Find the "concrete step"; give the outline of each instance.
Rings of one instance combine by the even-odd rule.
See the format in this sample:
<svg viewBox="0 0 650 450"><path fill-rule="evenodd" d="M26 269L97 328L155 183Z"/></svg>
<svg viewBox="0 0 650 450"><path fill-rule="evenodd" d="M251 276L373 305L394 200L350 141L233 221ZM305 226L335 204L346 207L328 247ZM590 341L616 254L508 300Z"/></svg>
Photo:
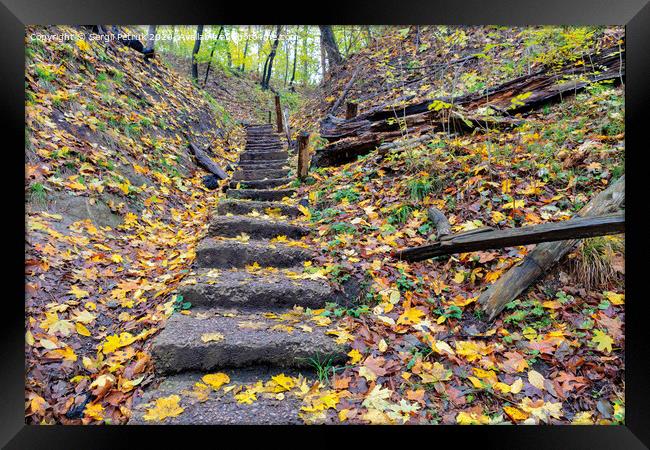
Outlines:
<svg viewBox="0 0 650 450"><path fill-rule="evenodd" d="M277 394L256 393L257 400L250 404L238 403L234 397L234 391L224 394L223 389L216 391L211 390L206 401L198 401L190 396L181 394L184 390L191 393L196 383L200 382L204 373L183 373L166 377L156 389L147 389L141 398L136 399L133 404L133 414L128 425L297 425L305 423L298 416L302 402L294 393L295 389L283 392L284 399L276 399ZM309 371L298 372L290 369L256 367L252 368L233 369L225 371L231 381L225 386L236 385L252 385L261 380L266 383L274 376L280 374L296 378L302 374L307 380L310 387L316 377ZM161 421L148 421L143 418L149 408L154 407L156 399L177 395L181 398L180 405L185 410L176 417L169 417Z"/></svg>
<svg viewBox="0 0 650 450"><path fill-rule="evenodd" d="M261 162L253 161L239 161L238 165L240 169L248 171L253 170L276 169L282 169L288 166L288 160L269 160L267 161L259 161Z"/></svg>
<svg viewBox="0 0 650 450"><path fill-rule="evenodd" d="M271 179L261 180L237 181L231 181L228 186L232 189L236 189L239 184L239 188L248 189L266 189L278 187L284 185L294 180L288 177L286 178Z"/></svg>
<svg viewBox="0 0 650 450"><path fill-rule="evenodd" d="M245 308L246 310L259 309L291 308L295 305L316 309L321 308L328 302L334 301L338 296L325 280L293 279L282 273L259 275L242 270L232 271L220 271L216 277L211 270L200 269L192 279L192 283L184 284L178 288L178 293L182 295L184 300L190 302L193 308ZM303 269L296 269L299 273Z"/></svg>
<svg viewBox="0 0 650 450"><path fill-rule="evenodd" d="M278 160L282 159L285 160L288 158L288 151L277 151L255 152L248 152L244 151L240 156L240 162L247 161L255 161Z"/></svg>
<svg viewBox="0 0 650 450"><path fill-rule="evenodd" d="M249 367L255 365L266 365L278 367L310 367L310 358L321 359L330 358L335 362L343 362L347 357L345 347L336 343L333 337L325 334L329 327L321 327L306 319L298 323L271 319L259 312L235 313L228 311L211 310L199 311L186 315L175 313L170 317L161 333L154 338L152 346L152 354L156 372L162 374L195 371L205 372L226 368ZM297 326L298 324L308 325L310 332ZM287 326L292 327L290 334L287 330ZM209 341L206 336L213 336Z"/></svg>
<svg viewBox="0 0 650 450"><path fill-rule="evenodd" d="M233 240L221 240L207 237L198 244L196 252L196 264L202 268L243 268L247 265L252 265L256 263L263 267L290 267L300 265L314 256L312 252L300 247L294 247L278 244L273 244L268 241L259 240L244 242Z"/></svg>
<svg viewBox="0 0 650 450"><path fill-rule="evenodd" d="M273 221L262 218L258 218L242 215L225 216L221 215L211 217L208 233L208 235L213 236L235 237L244 233L255 239L268 239L283 235L289 238L299 238L306 235L309 231L307 228L295 225L282 221Z"/></svg>
<svg viewBox="0 0 650 450"><path fill-rule="evenodd" d="M223 214L246 215L250 213L257 212L260 214L266 214L268 209L278 210L281 215L293 218L303 215L297 207L278 202L268 201L257 201L242 199L222 199L217 206L217 214Z"/></svg>
<svg viewBox="0 0 650 450"><path fill-rule="evenodd" d="M286 177L289 173L291 169L258 169L254 170L239 170L234 173L232 177L232 181L249 180L254 180L273 179L282 178Z"/></svg>
<svg viewBox="0 0 650 450"><path fill-rule="evenodd" d="M228 198L246 199L260 201L275 201L283 199L285 197L290 197L295 194L295 190L293 189L270 190L246 189L229 189L226 194Z"/></svg>

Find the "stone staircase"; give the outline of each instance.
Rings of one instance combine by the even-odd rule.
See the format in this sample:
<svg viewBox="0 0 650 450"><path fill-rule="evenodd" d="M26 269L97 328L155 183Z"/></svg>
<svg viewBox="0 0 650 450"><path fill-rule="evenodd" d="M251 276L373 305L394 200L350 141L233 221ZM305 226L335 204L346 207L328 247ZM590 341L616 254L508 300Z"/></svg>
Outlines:
<svg viewBox="0 0 650 450"><path fill-rule="evenodd" d="M313 253L306 248L271 241L280 235L297 240L308 233L308 228L288 222L301 214L298 208L279 201L294 195L295 191L282 187L289 183L288 153L270 125L247 126L247 144L224 199L220 202L209 226L208 236L197 246L194 281L181 286L178 293L193 306L188 314L174 313L153 342L152 351L156 374L165 378L157 388L148 390L134 408L131 424L156 423L142 419L149 402L174 394L181 396L182 415L164 420L164 424L279 424L302 423L298 417L300 401L289 395L282 399L261 397L251 405L236 402L232 395L217 391L206 401L199 401L180 393L190 391L204 374L219 372L226 373L234 384L267 380L275 374L295 375L299 372L308 377L311 369L310 358L344 361L347 350L325 334L328 329L296 319L287 324L276 318L295 316L294 305L316 309L337 296L326 281L290 277L303 271L303 262L310 260ZM245 266L262 267L255 271L246 270ZM237 240L243 234L249 238ZM270 207L274 214L266 214ZM279 268L270 271L263 268Z"/></svg>

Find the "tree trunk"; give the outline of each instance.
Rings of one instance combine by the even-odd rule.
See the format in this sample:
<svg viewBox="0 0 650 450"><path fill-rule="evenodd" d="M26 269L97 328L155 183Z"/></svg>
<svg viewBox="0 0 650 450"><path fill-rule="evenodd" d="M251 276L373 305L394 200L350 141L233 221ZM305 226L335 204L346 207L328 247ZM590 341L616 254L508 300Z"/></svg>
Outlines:
<svg viewBox="0 0 650 450"><path fill-rule="evenodd" d="M198 25L196 33L195 41L192 53L192 77L195 82L198 82L198 65L196 60L196 56L198 53L200 48L203 30L204 25Z"/></svg>
<svg viewBox="0 0 650 450"><path fill-rule="evenodd" d="M209 74L213 56L217 43L224 28L222 25L217 35L216 39L213 43L211 50L210 56L206 70L206 72L203 85L205 87L207 83L208 76Z"/></svg>
<svg viewBox="0 0 650 450"><path fill-rule="evenodd" d="M262 89L266 90L269 88L272 71L273 61L274 60L279 42L279 38L281 31L281 27L279 24L276 28L276 34L275 39L273 43L271 51L267 59L267 63L265 77L262 82Z"/></svg>
<svg viewBox="0 0 650 450"><path fill-rule="evenodd" d="M333 31L331 25L319 25L320 30L321 34L321 42L325 49L327 55L327 59L329 64L329 70L342 63L342 58L337 45Z"/></svg>
<svg viewBox="0 0 650 450"><path fill-rule="evenodd" d="M488 320L492 320L502 311L506 304L513 300L523 292L536 280L564 256L571 251L578 241L573 239L565 241L549 242L537 245L519 264L513 267L480 295L478 302L486 314ZM596 196L579 211L578 216L583 217L598 216L615 212L624 207L625 195L625 177L623 176Z"/></svg>
<svg viewBox="0 0 650 450"><path fill-rule="evenodd" d="M293 86L295 81L296 70L297 56L297 52L298 44L297 46L298 38L298 29L296 26L296 31L294 41L294 45L293 66L291 79L289 84L292 90L293 90Z"/></svg>
<svg viewBox="0 0 650 450"><path fill-rule="evenodd" d="M147 38L144 50L145 53L153 53L155 44L155 37L157 26L158 25L149 25L147 34Z"/></svg>
<svg viewBox="0 0 650 450"><path fill-rule="evenodd" d="M243 55L243 57L240 70L243 72L245 71L245 66L248 48L249 44L251 27L250 25L248 26L247 35Z"/></svg>

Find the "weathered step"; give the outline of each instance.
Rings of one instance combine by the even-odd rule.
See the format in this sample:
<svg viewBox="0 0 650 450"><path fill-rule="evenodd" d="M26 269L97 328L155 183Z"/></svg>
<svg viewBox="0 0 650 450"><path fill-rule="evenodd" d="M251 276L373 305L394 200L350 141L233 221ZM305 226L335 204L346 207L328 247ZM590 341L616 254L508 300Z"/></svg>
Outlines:
<svg viewBox="0 0 650 450"><path fill-rule="evenodd" d="M257 180L277 178L281 178L286 177L289 173L291 169L258 169L254 170L239 170L233 174L232 180L236 181L241 180Z"/></svg>
<svg viewBox="0 0 650 450"><path fill-rule="evenodd" d="M273 244L268 241L259 240L244 242L236 240L221 240L207 237L198 244L196 251L196 260L198 267L209 268L241 268L256 263L264 267L290 267L300 265L314 256L309 250L299 247L294 247L278 244Z"/></svg>
<svg viewBox="0 0 650 450"><path fill-rule="evenodd" d="M277 169L281 169L285 168L288 164L288 160L269 160L267 161L258 162L256 161L240 161L238 165L240 169L248 171L252 170Z"/></svg>
<svg viewBox="0 0 650 450"><path fill-rule="evenodd" d="M242 215L225 216L218 215L211 218L208 233L211 236L215 236L234 237L245 233L253 238L268 239L283 235L289 238L299 238L306 235L309 231L307 228L295 225L282 221L274 221Z"/></svg>
<svg viewBox="0 0 650 450"><path fill-rule="evenodd" d="M310 358L319 359L331 358L333 363L345 361L347 348L335 342L334 338L325 334L328 328L319 326L306 318L298 323L272 319L259 312L235 313L229 310L222 315L218 310L201 310L189 315L176 313L171 316L161 333L153 339L152 352L156 373L163 374L191 371L211 371L217 369L263 365L279 367L310 367ZM308 326L307 330L297 325Z"/></svg>
<svg viewBox="0 0 650 450"><path fill-rule="evenodd" d="M303 215L297 207L278 202L266 201L257 201L242 199L221 199L217 207L217 214L223 214L246 215L252 213L267 214L269 210L278 210L281 215L293 218Z"/></svg>
<svg viewBox="0 0 650 450"><path fill-rule="evenodd" d="M228 186L232 189L240 188L247 189L267 189L276 187L284 185L292 181L292 179L287 177L287 178L270 179L262 180L235 181L231 181Z"/></svg>
<svg viewBox="0 0 650 450"><path fill-rule="evenodd" d="M243 152L240 156L240 162L247 161L259 161L287 159L288 157L288 151L268 151L266 152Z"/></svg>
<svg viewBox="0 0 650 450"><path fill-rule="evenodd" d="M291 308L295 305L317 309L323 307L325 303L334 301L338 297L326 280L293 279L282 273L259 275L245 271L219 271L215 275L214 270L200 269L190 283L181 285L178 289L178 293L182 295L184 300L190 302L193 308L212 308L216 307L256 309L273 309L281 307Z"/></svg>
<svg viewBox="0 0 650 450"><path fill-rule="evenodd" d="M182 392L191 392L205 373L183 373L166 377L156 389L147 389L140 399L135 400L132 417L129 421L128 425L297 425L305 423L298 416L303 403L294 393L295 388L282 394L284 398L278 399L276 393L256 393L257 399L251 404L237 402L234 391L224 394L223 390L209 392L207 400L200 401L188 395L183 395ZM297 378L299 373L289 369L255 367L253 368L234 369L225 371L231 381L225 387L232 385L253 385L259 380L267 382L274 376L281 374ZM144 420L147 410L154 406L157 399L174 395L180 396L180 406L185 409L181 414L159 421ZM302 373L311 387L313 381L309 378L315 378L311 372Z"/></svg>
<svg viewBox="0 0 650 450"><path fill-rule="evenodd" d="M227 197L231 198L255 200L258 201L275 201L283 199L285 197L291 197L295 192L295 190L291 189L270 190L252 189L229 189L227 192Z"/></svg>
<svg viewBox="0 0 650 450"><path fill-rule="evenodd" d="M246 146L244 150L245 152L252 153L268 152L275 151L282 151L286 149L281 145L265 145L263 146Z"/></svg>

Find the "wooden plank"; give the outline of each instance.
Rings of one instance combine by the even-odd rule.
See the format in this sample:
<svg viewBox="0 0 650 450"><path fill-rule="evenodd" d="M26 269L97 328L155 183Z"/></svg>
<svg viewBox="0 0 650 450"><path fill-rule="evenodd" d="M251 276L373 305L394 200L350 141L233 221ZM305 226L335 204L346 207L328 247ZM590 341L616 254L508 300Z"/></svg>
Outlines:
<svg viewBox="0 0 650 450"><path fill-rule="evenodd" d="M284 128L283 121L283 116L281 106L280 97L279 95L275 95L275 107L276 111L277 127L277 132L279 133L283 132Z"/></svg>
<svg viewBox="0 0 650 450"><path fill-rule="evenodd" d="M623 233L625 229L625 221L623 212L595 217L581 217L561 222L550 223L518 228L490 231L489 229L484 232L443 236L434 244L406 249L396 253L397 258L412 262L449 254L540 243L577 239L614 234Z"/></svg>
<svg viewBox="0 0 650 450"><path fill-rule="evenodd" d="M303 180L307 177L309 166L308 144L309 138L309 134L305 132L301 132L298 137L298 169L297 171L299 179Z"/></svg>
<svg viewBox="0 0 650 450"><path fill-rule="evenodd" d="M578 241L574 239L564 241L548 242L538 245L518 264L513 267L481 294L478 301L488 320L492 320L502 311L506 304L513 300L527 289L530 285L574 248ZM615 212L623 207L625 199L625 177L623 176L593 198L577 213L581 217L598 216Z"/></svg>

